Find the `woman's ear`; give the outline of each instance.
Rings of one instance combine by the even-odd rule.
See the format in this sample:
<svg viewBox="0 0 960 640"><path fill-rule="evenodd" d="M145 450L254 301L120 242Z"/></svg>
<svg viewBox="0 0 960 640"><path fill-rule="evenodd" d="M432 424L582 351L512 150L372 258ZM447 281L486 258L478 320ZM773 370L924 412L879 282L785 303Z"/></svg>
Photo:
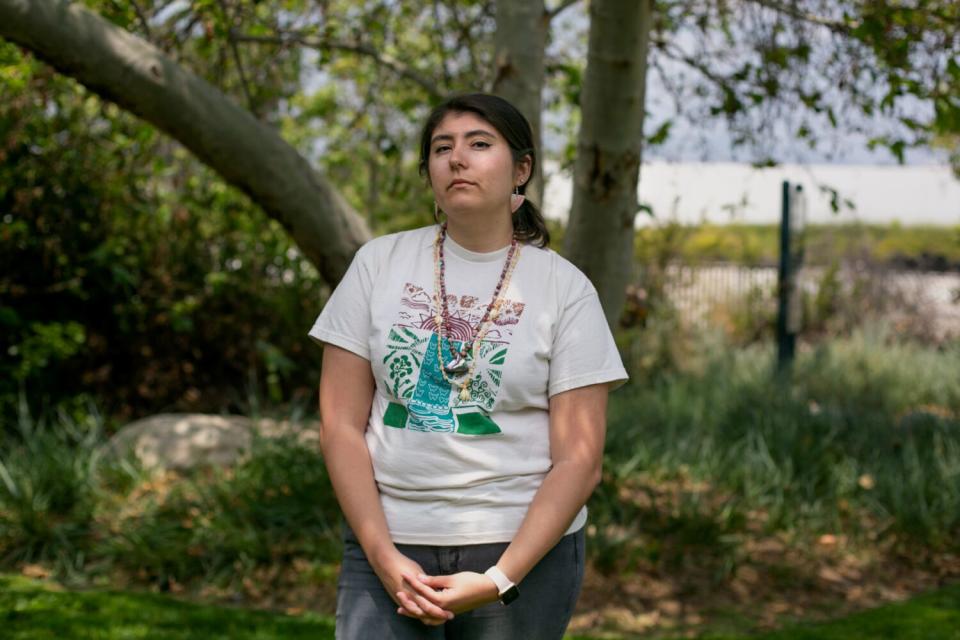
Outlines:
<svg viewBox="0 0 960 640"><path fill-rule="evenodd" d="M530 155L525 155L521 160L517 162L516 168L515 183L520 186L525 185L531 178L531 173L532 160Z"/></svg>

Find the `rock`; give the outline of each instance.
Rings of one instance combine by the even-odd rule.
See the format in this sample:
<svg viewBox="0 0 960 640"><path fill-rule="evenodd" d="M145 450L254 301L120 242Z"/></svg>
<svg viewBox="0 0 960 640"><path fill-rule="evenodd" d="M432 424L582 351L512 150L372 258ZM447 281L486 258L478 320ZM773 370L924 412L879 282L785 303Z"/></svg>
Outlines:
<svg viewBox="0 0 960 640"><path fill-rule="evenodd" d="M254 420L244 416L230 416L199 414L158 414L130 423L119 430L110 440L107 446L111 453L126 455L133 453L144 467L157 470L185 471L204 466L228 466L241 460L250 451L255 432L265 437L295 436L301 444L310 447L318 446L318 427L316 423L303 424L267 419Z"/></svg>

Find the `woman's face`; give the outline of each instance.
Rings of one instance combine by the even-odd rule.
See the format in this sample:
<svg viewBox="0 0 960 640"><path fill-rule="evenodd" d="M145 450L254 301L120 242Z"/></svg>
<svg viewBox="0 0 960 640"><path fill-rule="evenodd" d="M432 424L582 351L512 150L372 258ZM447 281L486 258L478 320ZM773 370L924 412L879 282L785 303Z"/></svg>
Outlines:
<svg viewBox="0 0 960 640"><path fill-rule="evenodd" d="M474 212L510 215L510 195L516 186L525 182L529 173L529 157L515 164L507 141L490 123L472 112L449 112L432 132L428 165L428 174L437 204L448 216Z"/></svg>

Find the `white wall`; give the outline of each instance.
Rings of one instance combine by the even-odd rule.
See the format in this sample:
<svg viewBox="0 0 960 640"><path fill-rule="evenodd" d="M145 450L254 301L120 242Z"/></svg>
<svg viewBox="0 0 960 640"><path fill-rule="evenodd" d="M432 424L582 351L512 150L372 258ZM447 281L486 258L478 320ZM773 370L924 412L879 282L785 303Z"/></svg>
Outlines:
<svg viewBox="0 0 960 640"><path fill-rule="evenodd" d="M714 163L674 163L656 160L642 165L639 191L640 201L652 206L657 219L675 218L688 224L704 220L716 223L738 222L757 223L776 223L780 217L781 184L784 179L802 185L807 195L808 221L817 223L858 221L885 224L897 221L905 225L917 224L960 225L960 183L946 166L930 165L911 166L818 164L814 165L786 165L758 170L747 164L722 162ZM546 163L547 182L543 210L547 217L565 220L572 196L571 177L559 173L556 164ZM855 210L844 207L836 215L830 211L830 195L821 193L819 185L827 185L837 190L841 199L849 199L855 203ZM641 213L637 218L638 226L650 223L649 217Z"/></svg>

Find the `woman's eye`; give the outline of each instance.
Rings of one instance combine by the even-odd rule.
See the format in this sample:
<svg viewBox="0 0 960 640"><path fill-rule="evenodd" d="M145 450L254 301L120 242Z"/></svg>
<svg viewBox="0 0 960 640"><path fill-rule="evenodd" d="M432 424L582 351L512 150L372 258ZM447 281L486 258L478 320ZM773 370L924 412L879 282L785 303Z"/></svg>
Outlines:
<svg viewBox="0 0 960 640"><path fill-rule="evenodd" d="M486 148L491 146L488 142L482 141L477 141L473 143L473 146L480 148Z"/></svg>
<svg viewBox="0 0 960 640"><path fill-rule="evenodd" d="M447 146L439 146L434 149L434 153L436 154L440 153L449 149L449 147Z"/></svg>

